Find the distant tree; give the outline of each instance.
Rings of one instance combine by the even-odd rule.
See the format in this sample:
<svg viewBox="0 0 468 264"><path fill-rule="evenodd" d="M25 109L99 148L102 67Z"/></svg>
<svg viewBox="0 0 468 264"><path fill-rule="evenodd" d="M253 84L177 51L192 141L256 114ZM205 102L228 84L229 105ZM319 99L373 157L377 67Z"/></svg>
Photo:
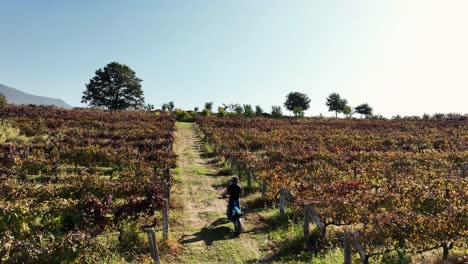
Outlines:
<svg viewBox="0 0 468 264"><path fill-rule="evenodd" d="M211 111L207 110L209 109L204 109L201 114L203 115L201 116L210 116L211 115Z"/></svg>
<svg viewBox="0 0 468 264"><path fill-rule="evenodd" d="M445 117L447 116L443 113L435 113L432 115L432 119L439 120L447 118ZM400 117L398 114L397 117Z"/></svg>
<svg viewBox="0 0 468 264"><path fill-rule="evenodd" d="M153 111L154 109L154 105L150 104L146 104L148 105L145 105L144 110L149 111Z"/></svg>
<svg viewBox="0 0 468 264"><path fill-rule="evenodd" d="M243 113L243 109L242 105L238 104L234 104L230 103L232 104L223 104L223 108L227 111L233 113L241 114Z"/></svg>
<svg viewBox="0 0 468 264"><path fill-rule="evenodd" d="M272 106L272 109L271 114L273 118L281 118L283 115L282 110L280 106Z"/></svg>
<svg viewBox="0 0 468 264"><path fill-rule="evenodd" d="M338 93L333 93L329 95L329 96L326 100L326 105L328 106L329 110L330 111L334 111L336 115L336 118L338 113L343 113L344 109L347 104L347 100L346 99L342 99Z"/></svg>
<svg viewBox="0 0 468 264"><path fill-rule="evenodd" d="M243 105L244 111L244 115L247 117L254 117L255 115L255 113L252 106L249 104L245 104Z"/></svg>
<svg viewBox="0 0 468 264"><path fill-rule="evenodd" d="M175 105L173 101L171 101L168 103L169 109L170 111L174 111L175 107Z"/></svg>
<svg viewBox="0 0 468 264"><path fill-rule="evenodd" d="M226 108L222 107L218 107L218 112L217 116L220 117L226 117L227 115Z"/></svg>
<svg viewBox="0 0 468 264"><path fill-rule="evenodd" d="M261 116L263 113L264 112L260 105L256 105L258 106L255 106L255 113L257 116Z"/></svg>
<svg viewBox="0 0 468 264"><path fill-rule="evenodd" d="M205 108L203 108L211 112L213 107L213 102L209 102L205 103Z"/></svg>
<svg viewBox="0 0 468 264"><path fill-rule="evenodd" d="M295 117L304 117L304 111L301 107L297 107L292 110L294 111L292 111Z"/></svg>
<svg viewBox="0 0 468 264"><path fill-rule="evenodd" d="M348 117L350 117L352 114L352 108L350 106L346 105L343 109L343 113Z"/></svg>
<svg viewBox="0 0 468 264"><path fill-rule="evenodd" d="M162 111L173 111L175 110L175 106L173 101L168 102L170 103L164 103L161 108L162 108Z"/></svg>
<svg viewBox="0 0 468 264"><path fill-rule="evenodd" d="M284 104L284 105L288 110L293 112L293 114L295 109L296 109L296 113L300 113L298 111L300 107L304 113L308 108L309 110L311 100L309 98L305 93L295 92L291 92L286 96L286 100Z"/></svg>
<svg viewBox="0 0 468 264"><path fill-rule="evenodd" d="M366 103L359 105L355 107L355 112L362 115L360 116L362 117L363 115L367 117L372 115L373 113L373 109Z"/></svg>
<svg viewBox="0 0 468 264"><path fill-rule="evenodd" d="M234 104L231 109L237 114L239 115L243 114L244 110L243 106L239 104Z"/></svg>
<svg viewBox="0 0 468 264"><path fill-rule="evenodd" d="M108 63L103 69L98 69L95 73L95 75L86 86L86 90L83 92L82 103L86 103L93 107L103 107L111 110L138 109L143 107L144 103L143 91L141 84L142 80L136 77L136 73L126 65L120 64L116 62Z"/></svg>
<svg viewBox="0 0 468 264"><path fill-rule="evenodd" d="M5 96L5 94L4 96L1 92L0 95L0 108L4 108L2 107L6 106L7 102L7 100ZM1 120L0 125L3 126L4 124L4 117L3 114L0 118Z"/></svg>
<svg viewBox="0 0 468 264"><path fill-rule="evenodd" d="M6 99L5 95L4 95L0 93L0 107L4 107L7 103L7 99Z"/></svg>
<svg viewBox="0 0 468 264"><path fill-rule="evenodd" d="M464 116L462 114L458 113L447 113L446 116L447 119L464 120Z"/></svg>
<svg viewBox="0 0 468 264"><path fill-rule="evenodd" d="M194 107L194 112L198 112L199 111L199 107Z"/></svg>
<svg viewBox="0 0 468 264"><path fill-rule="evenodd" d="M195 121L196 113L191 111L187 111L180 109L174 109L174 111L175 117L177 121L187 122L191 122Z"/></svg>

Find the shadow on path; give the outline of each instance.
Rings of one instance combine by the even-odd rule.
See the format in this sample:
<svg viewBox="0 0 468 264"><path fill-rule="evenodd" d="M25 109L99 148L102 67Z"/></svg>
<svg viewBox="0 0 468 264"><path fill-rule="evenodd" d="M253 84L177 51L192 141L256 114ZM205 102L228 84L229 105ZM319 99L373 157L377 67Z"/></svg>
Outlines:
<svg viewBox="0 0 468 264"><path fill-rule="evenodd" d="M188 244L195 243L200 241L204 241L206 245L210 246L215 241L226 240L235 238L234 234L231 228L224 225L230 222L224 218L219 218L207 227L202 228L202 230L191 235L185 235L178 241L182 244Z"/></svg>

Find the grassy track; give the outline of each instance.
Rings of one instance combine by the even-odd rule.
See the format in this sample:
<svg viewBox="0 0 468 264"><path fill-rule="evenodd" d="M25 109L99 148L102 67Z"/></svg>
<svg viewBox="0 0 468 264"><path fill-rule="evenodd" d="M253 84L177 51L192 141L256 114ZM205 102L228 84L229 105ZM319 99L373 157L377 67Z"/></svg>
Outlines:
<svg viewBox="0 0 468 264"><path fill-rule="evenodd" d="M182 207L176 212L178 225L173 227L173 236L182 246L181 252L167 261L177 263L255 263L261 259L263 245L258 245L263 235L256 232L248 232L257 228L260 223L246 217L244 224L246 232L239 237L234 237L232 224L227 221L225 215L226 201L219 198L231 176L218 176L219 170L211 160L202 157L200 138L195 133L194 124L188 123L177 123L175 150L178 157L178 170L175 177L174 201Z"/></svg>

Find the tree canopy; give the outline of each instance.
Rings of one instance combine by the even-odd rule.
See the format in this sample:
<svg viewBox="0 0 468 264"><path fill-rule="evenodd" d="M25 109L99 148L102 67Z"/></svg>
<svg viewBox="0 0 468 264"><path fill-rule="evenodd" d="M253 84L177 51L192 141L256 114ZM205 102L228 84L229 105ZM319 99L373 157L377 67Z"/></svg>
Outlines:
<svg viewBox="0 0 468 264"><path fill-rule="evenodd" d="M111 110L138 109L142 108L144 104L143 90L141 84L142 80L137 77L135 72L131 68L126 65L120 64L116 62L111 62L102 69L98 69L95 73L95 75L86 86L86 90L83 92L82 103L86 103L93 107L102 107Z"/></svg>
<svg viewBox="0 0 468 264"><path fill-rule="evenodd" d="M213 106L213 102L206 102L205 104L205 108L203 109L210 111L211 113Z"/></svg>
<svg viewBox="0 0 468 264"><path fill-rule="evenodd" d="M175 105L173 101L170 101L168 104L169 109L170 111L174 111L175 107Z"/></svg>
<svg viewBox="0 0 468 264"><path fill-rule="evenodd" d="M302 112L310 108L310 104L311 100L309 98L305 93L295 92L291 92L286 96L286 100L284 104L285 108L294 113L294 114ZM302 109L302 111L299 110Z"/></svg>
<svg viewBox="0 0 468 264"><path fill-rule="evenodd" d="M297 107L293 109L293 113L295 117L304 117L304 113L305 115L304 111L301 107Z"/></svg>
<svg viewBox="0 0 468 264"><path fill-rule="evenodd" d="M258 106L255 106L255 115L260 116L262 115L264 111L263 110L260 105L256 105Z"/></svg>
<svg viewBox="0 0 468 264"><path fill-rule="evenodd" d="M243 106L239 104L233 104L232 109L235 113L239 115L243 114L244 110Z"/></svg>
<svg viewBox="0 0 468 264"><path fill-rule="evenodd" d="M343 109L343 114L344 114L348 117L350 117L352 114L352 108L350 106L346 105L345 106Z"/></svg>
<svg viewBox="0 0 468 264"><path fill-rule="evenodd" d="M244 104L243 106L244 112L244 116L249 117L254 117L255 115L254 109L253 109L252 105L248 104Z"/></svg>
<svg viewBox="0 0 468 264"><path fill-rule="evenodd" d="M330 111L334 111L336 115L336 118L338 113L342 113L344 112L348 102L347 101L346 99L342 99L340 95L337 93L331 93L327 99L326 97L326 105L328 106L329 110Z"/></svg>
<svg viewBox="0 0 468 264"><path fill-rule="evenodd" d="M367 117L373 114L373 110L371 106L368 105L370 104L364 103L363 104L356 106L355 109L356 113L358 113Z"/></svg>

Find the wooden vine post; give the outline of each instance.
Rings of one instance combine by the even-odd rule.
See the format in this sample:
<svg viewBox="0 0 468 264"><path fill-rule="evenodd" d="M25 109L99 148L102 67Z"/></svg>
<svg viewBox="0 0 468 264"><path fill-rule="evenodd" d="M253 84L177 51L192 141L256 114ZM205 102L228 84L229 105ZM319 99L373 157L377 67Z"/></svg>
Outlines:
<svg viewBox="0 0 468 264"><path fill-rule="evenodd" d="M303 229L304 235L305 245L306 247L309 240L310 236L309 223L309 210L310 206L308 205L304 205L304 218Z"/></svg>
<svg viewBox="0 0 468 264"><path fill-rule="evenodd" d="M163 214L163 240L166 241L168 240L169 228L169 214L168 212L169 208L169 204L167 199L166 198L162 201L164 201Z"/></svg>
<svg viewBox="0 0 468 264"><path fill-rule="evenodd" d="M154 262L154 264L160 264L160 261L159 252L156 240L154 228L149 228L148 230L147 228L147 233L149 244L150 249L151 253L151 257L153 258Z"/></svg>
<svg viewBox="0 0 468 264"><path fill-rule="evenodd" d="M267 184L265 177L262 182L262 198L264 199L266 198Z"/></svg>
<svg viewBox="0 0 468 264"><path fill-rule="evenodd" d="M310 235L309 228L309 224L310 220L313 220L320 231L322 237L324 237L326 233L326 227L319 217L314 211L310 205L305 204L304 207L304 225L303 227L305 242L307 246L307 242L308 243Z"/></svg>
<svg viewBox="0 0 468 264"><path fill-rule="evenodd" d="M164 170L164 175L166 179L166 180L170 180L171 178L171 168L167 166Z"/></svg>
<svg viewBox="0 0 468 264"><path fill-rule="evenodd" d="M449 252L452 248L453 250L453 243L450 243L444 242L442 245L443 250L442 259L445 263L448 260L449 256Z"/></svg>
<svg viewBox="0 0 468 264"><path fill-rule="evenodd" d="M279 207L280 213L280 217L284 217L285 213L285 189L286 188L282 187L280 189Z"/></svg>
<svg viewBox="0 0 468 264"><path fill-rule="evenodd" d="M366 252L363 246L359 243L358 236L356 232L353 232L352 235L351 242L354 249L357 250L360 256L361 260L363 264L368 264L369 262L369 257Z"/></svg>
<svg viewBox="0 0 468 264"><path fill-rule="evenodd" d="M351 264L352 262L352 249L349 234L350 233L346 232L344 233L343 242L344 260L344 264Z"/></svg>
<svg viewBox="0 0 468 264"><path fill-rule="evenodd" d="M170 181L166 180L163 180L164 197L169 202L170 202L171 196L171 185Z"/></svg>

